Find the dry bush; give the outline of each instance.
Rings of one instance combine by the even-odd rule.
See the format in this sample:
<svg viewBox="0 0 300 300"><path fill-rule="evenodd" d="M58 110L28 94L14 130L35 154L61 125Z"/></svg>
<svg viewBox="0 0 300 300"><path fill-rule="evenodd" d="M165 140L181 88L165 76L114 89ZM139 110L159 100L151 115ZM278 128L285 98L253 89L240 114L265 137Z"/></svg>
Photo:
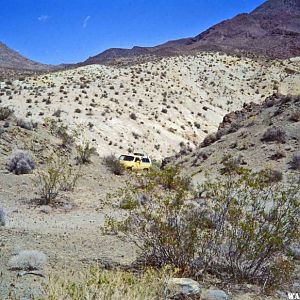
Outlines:
<svg viewBox="0 0 300 300"><path fill-rule="evenodd" d="M137 194L143 193L147 196L148 200L128 211L128 217L122 221L116 221L111 218L107 218L106 229L123 232L124 238L134 242L139 249L143 264L159 267L169 265L178 270L184 275L197 277L200 272L213 274L224 281L264 283L265 287L275 287L290 279L294 269L294 262L286 256L286 251L290 245L299 240L299 231L300 221L298 217L300 212L299 193L299 185L296 181L292 181L285 185L281 183L271 183L265 172L255 173L242 168L237 168L214 181L208 180L198 188L195 194L191 193L187 180L172 170L156 171L155 177L150 173L144 176L139 176L135 181L131 180L124 189L120 189L116 196L134 200Z"/></svg>
<svg viewBox="0 0 300 300"><path fill-rule="evenodd" d="M76 131L70 132L70 131L67 125L60 124L55 120L50 118L46 118L45 121L46 126L48 127L50 132L55 136L56 136L61 139L61 146L65 148L69 148L74 144L75 138L76 137L78 133Z"/></svg>
<svg viewBox="0 0 300 300"><path fill-rule="evenodd" d="M291 169L296 170L300 170L300 154L294 154L292 160L289 162Z"/></svg>
<svg viewBox="0 0 300 300"><path fill-rule="evenodd" d="M96 148L89 145L91 144L87 142L76 146L77 156L77 162L81 164L86 164L91 162L91 157L97 153Z"/></svg>
<svg viewBox="0 0 300 300"><path fill-rule="evenodd" d="M14 112L13 110L8 107L0 107L0 121L3 121L9 118Z"/></svg>
<svg viewBox="0 0 300 300"><path fill-rule="evenodd" d="M124 167L121 165L119 161L115 155L111 154L103 158L104 163L113 174L118 175L124 175L125 171Z"/></svg>
<svg viewBox="0 0 300 300"><path fill-rule="evenodd" d="M93 267L91 270L72 278L64 276L51 276L49 282L45 284L45 300L57 300L61 299L70 300L107 299L122 300L134 300L157 299L163 299L165 291L165 283L170 277L168 270L159 272L151 269L145 270L141 275L136 275L130 272L122 271L115 271L101 270ZM78 272L73 272L73 274L78 274Z"/></svg>
<svg viewBox="0 0 300 300"><path fill-rule="evenodd" d="M47 256L43 253L39 251L35 250L25 250L21 251L10 259L9 264L10 268L16 270L24 270L28 271L35 270L41 270L46 263L47 261Z"/></svg>
<svg viewBox="0 0 300 300"><path fill-rule="evenodd" d="M31 173L35 168L35 164L32 156L29 152L21 150L17 150L13 151L6 164L7 169L11 172L17 175Z"/></svg>
<svg viewBox="0 0 300 300"><path fill-rule="evenodd" d="M266 132L263 134L262 141L271 142L271 141L275 141L279 143L285 143L286 141L286 132L281 128L277 127L273 126L275 127L268 128Z"/></svg>
<svg viewBox="0 0 300 300"><path fill-rule="evenodd" d="M81 168L76 168L70 163L69 158L62 156L58 156L54 155L47 160L45 165L43 169L37 170L35 178L33 180L34 185L38 190L40 196L41 204L47 205L50 204L54 204L55 201L60 191L73 191L76 186L78 179L82 176L81 172Z"/></svg>

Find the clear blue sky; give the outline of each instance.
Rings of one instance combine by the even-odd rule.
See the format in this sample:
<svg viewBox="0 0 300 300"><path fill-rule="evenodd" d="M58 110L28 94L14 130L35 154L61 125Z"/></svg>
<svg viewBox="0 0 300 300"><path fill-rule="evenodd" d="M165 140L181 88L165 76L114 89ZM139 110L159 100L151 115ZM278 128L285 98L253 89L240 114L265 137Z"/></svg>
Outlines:
<svg viewBox="0 0 300 300"><path fill-rule="evenodd" d="M12 48L18 51L27 57L40 62L53 64L79 62L106 49L113 47L152 46L173 39L194 36L218 22L232 17L239 13L249 12L265 0L47 0L0 0L0 40Z"/></svg>

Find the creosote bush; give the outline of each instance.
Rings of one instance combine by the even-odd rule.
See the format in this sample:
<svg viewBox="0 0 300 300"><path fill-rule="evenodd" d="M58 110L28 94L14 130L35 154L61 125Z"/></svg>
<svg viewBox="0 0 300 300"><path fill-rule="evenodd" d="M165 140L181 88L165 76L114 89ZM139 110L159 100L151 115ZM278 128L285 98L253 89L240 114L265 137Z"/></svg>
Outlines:
<svg viewBox="0 0 300 300"><path fill-rule="evenodd" d="M78 163L82 164L86 164L91 162L91 157L97 153L95 147L91 147L89 142L78 145L76 145L77 157L77 159Z"/></svg>
<svg viewBox="0 0 300 300"><path fill-rule="evenodd" d="M30 173L34 170L35 166L35 164L32 156L29 152L21 150L16 150L14 151L13 151L6 164L7 169L11 172L17 175Z"/></svg>
<svg viewBox="0 0 300 300"><path fill-rule="evenodd" d="M118 231L124 234L123 238L132 240L140 250L140 258L144 264L157 267L169 265L176 269L180 270L181 275L197 277L202 274L208 273L213 274L224 281L263 283L265 287L270 288L278 287L291 278L294 268L294 262L287 254L287 250L291 244L299 241L300 212L299 193L299 183L291 179L288 184L270 180L268 172L255 173L242 167L237 167L230 172L225 172L223 176L214 181L208 180L191 192L190 185L185 184L190 181L181 176L171 168L161 171L156 171L155 177L150 173L143 176L138 176L135 181L131 179L125 189L121 189L114 195L109 196L135 200L137 194L145 194L149 200L142 202L137 206L128 211L128 217L122 221L116 221L111 218L107 219L106 230ZM168 182L173 184L166 184L166 177Z"/></svg>
<svg viewBox="0 0 300 300"><path fill-rule="evenodd" d="M54 155L47 160L45 165L43 168L36 171L36 175L32 182L37 189L40 196L41 204L46 205L50 204L54 204L57 197L60 191L73 191L76 186L78 179L82 176L81 172L81 168L75 167L71 164L69 158L61 155Z"/></svg>

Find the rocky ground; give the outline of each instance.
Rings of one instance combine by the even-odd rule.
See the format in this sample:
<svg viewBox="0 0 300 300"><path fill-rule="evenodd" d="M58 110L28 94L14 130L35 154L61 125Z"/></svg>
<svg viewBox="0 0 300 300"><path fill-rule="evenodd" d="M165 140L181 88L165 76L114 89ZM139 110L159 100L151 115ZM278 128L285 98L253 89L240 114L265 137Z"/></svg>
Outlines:
<svg viewBox="0 0 300 300"><path fill-rule="evenodd" d="M7 217L7 223L4 229L0 229L0 299L10 299L9 295L18 299L22 297L30 297L39 293L40 285L43 279L33 276L17 277L18 272L9 270L8 262L16 249L37 250L44 252L50 258L46 274L57 273L72 269L78 271L87 268L93 264L110 261L126 264L130 263L134 258L134 248L121 242L115 237L102 236L101 229L106 215L123 216L118 208L107 205L106 194L121 185L125 178L116 179L104 165L100 157L94 155L92 163L83 167L82 173L84 174L74 192L66 192L61 195L61 203L56 206L39 206L37 200L38 195L32 181L35 174L21 175L15 175L6 171L6 161L14 148L29 150L34 156L39 168L51 150L59 147L59 140L51 135L46 129L41 126L34 130L27 130L16 126L15 121L9 121L10 126L1 133L0 146L0 191L1 207L5 210ZM3 121L0 128L3 128Z"/></svg>

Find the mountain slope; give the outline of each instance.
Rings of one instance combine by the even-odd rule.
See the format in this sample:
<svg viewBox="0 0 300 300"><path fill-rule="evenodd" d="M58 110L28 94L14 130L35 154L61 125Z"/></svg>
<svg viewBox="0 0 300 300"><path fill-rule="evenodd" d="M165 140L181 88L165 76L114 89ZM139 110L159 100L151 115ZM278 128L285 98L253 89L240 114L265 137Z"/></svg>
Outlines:
<svg viewBox="0 0 300 300"><path fill-rule="evenodd" d="M269 0L250 13L241 14L229 20L224 21L212 27L195 37L171 41L164 44L153 47L135 47L131 49L109 49L95 56L89 58L82 64L93 64L97 63L102 64L109 63L115 60L146 55L163 56L177 55L197 52L198 51L221 51L229 53L238 53L242 52L268 56L274 58L287 58L296 56L300 56L300 1L296 0Z"/></svg>
<svg viewBox="0 0 300 300"><path fill-rule="evenodd" d="M212 53L202 53L195 56L185 56L165 58L158 61L119 68L110 66L95 65L29 78L23 81L15 81L10 85L4 82L0 84L2 104L12 106L18 116L42 122L47 116L72 127L81 126L83 138L95 142L100 155L126 152L130 149L144 149L150 156L158 158L174 155L183 144L196 148L206 135L216 130L224 115L229 112L241 108L244 102L260 103L264 98L277 92L284 94L300 93L300 79L299 62L268 60L256 60Z"/></svg>
<svg viewBox="0 0 300 300"><path fill-rule="evenodd" d="M6 69L27 70L37 71L50 69L52 67L48 65L44 65L26 58L17 52L11 49L3 43L0 42L0 68Z"/></svg>
<svg viewBox="0 0 300 300"><path fill-rule="evenodd" d="M225 116L219 126L218 131L214 134L208 135L199 147L195 149L184 149L175 156L165 159L164 164L177 164L182 166L189 174L193 174L194 183L203 181L207 173L214 176L220 173L224 167L223 162L225 157L228 157L232 163L257 171L265 169L273 170L285 174L290 174L299 171L297 163L300 157L300 96L283 96L278 94L274 94L266 99L262 104L256 104L252 103L244 105L242 110L235 111L230 113ZM298 157L293 165L293 157Z"/></svg>

